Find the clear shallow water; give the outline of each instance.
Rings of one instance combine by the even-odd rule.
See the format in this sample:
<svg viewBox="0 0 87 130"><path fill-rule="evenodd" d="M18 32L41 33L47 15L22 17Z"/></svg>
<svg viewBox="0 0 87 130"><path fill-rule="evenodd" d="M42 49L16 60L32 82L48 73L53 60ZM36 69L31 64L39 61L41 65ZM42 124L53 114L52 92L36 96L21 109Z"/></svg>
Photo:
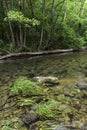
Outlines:
<svg viewBox="0 0 87 130"><path fill-rule="evenodd" d="M87 53L75 53L73 54L68 54L59 56L58 54L54 55L51 55L39 57L34 58L34 57L30 59L21 59L11 60L1 61L0 66L0 78L3 78L5 76L15 77L20 76L26 76L30 77L39 76L55 76L59 78L59 79L66 78L72 78L80 80L82 76L83 77L86 77L87 75Z"/></svg>
<svg viewBox="0 0 87 130"><path fill-rule="evenodd" d="M22 113L21 111L17 111L18 107L16 103L15 104L16 99L13 97L10 99L8 99L8 96L11 95L10 91L13 83L15 80L16 79L21 76L27 76L28 78L32 78L36 76L55 76L59 78L60 82L60 84L64 86L68 86L72 84L78 84L76 83L82 84L87 83L87 53L73 53L75 54L57 55L59 54L43 56L39 57L22 59L10 60L11 59L4 61L0 61L0 109L2 109L2 106L9 109L4 109L4 111L0 111L0 121L3 119L10 117L11 113L15 116L14 112L20 116ZM72 129L67 129L70 130L74 130ZM10 105L10 109L9 107ZM81 130L83 130L82 128Z"/></svg>

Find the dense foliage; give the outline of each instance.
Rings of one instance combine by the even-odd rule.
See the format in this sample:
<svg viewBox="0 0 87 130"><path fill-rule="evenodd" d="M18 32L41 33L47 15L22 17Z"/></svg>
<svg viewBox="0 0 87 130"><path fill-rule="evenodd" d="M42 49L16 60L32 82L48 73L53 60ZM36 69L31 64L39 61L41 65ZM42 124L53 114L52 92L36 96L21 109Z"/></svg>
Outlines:
<svg viewBox="0 0 87 130"><path fill-rule="evenodd" d="M85 0L34 0L0 0L0 50L1 54L10 53L8 52L31 51L36 51L53 49L64 48L77 48L82 46L86 46L87 42L87 1Z"/></svg>

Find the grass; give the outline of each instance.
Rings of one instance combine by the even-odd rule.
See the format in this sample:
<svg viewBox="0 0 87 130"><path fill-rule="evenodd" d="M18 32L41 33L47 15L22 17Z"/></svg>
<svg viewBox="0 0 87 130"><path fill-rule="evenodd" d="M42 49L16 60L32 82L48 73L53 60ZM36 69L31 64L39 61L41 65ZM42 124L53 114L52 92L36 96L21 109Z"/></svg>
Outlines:
<svg viewBox="0 0 87 130"><path fill-rule="evenodd" d="M37 82L32 82L34 81L29 80L25 77L20 77L17 79L16 80L14 83L12 90L14 93L14 94L21 95L19 94L24 95L33 95L42 94L43 93L43 89L41 87Z"/></svg>

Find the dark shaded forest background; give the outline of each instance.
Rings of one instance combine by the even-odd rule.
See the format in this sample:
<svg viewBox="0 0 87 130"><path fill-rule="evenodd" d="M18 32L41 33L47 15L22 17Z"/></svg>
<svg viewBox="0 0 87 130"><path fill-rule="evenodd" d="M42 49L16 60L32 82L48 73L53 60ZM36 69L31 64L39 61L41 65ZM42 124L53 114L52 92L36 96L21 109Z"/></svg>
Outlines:
<svg viewBox="0 0 87 130"><path fill-rule="evenodd" d="M35 51L51 50L56 49L75 48L79 48L87 45L87 0L0 0L0 55L6 54L11 52L15 52L30 51L28 52Z"/></svg>

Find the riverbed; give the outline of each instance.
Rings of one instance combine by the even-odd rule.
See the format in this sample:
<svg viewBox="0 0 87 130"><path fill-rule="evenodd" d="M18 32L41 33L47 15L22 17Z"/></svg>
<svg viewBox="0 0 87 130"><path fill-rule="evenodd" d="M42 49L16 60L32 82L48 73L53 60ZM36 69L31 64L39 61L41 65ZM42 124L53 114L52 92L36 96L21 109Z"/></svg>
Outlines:
<svg viewBox="0 0 87 130"><path fill-rule="evenodd" d="M28 58L15 59L1 60L0 63L0 129L3 130L28 130L26 129L33 130L87 130L87 53L71 53L67 54L63 54L59 55L60 54L40 56ZM47 86L48 85L42 87L46 93L46 95L37 95L28 97L26 98L32 101L32 103L30 104L22 104L25 102L23 102L25 97L20 96L13 94L12 89L14 82L21 77L27 77L27 79L32 80L32 82L35 77L49 77L47 76L59 78L58 79L59 81L59 85ZM41 115L40 114L40 118L27 126L27 125L23 120L23 115L24 117L27 113L29 114L31 108L38 104L40 105L43 104L47 104L43 106L45 107L50 101L51 100L56 102L57 109L55 110L56 116L51 118L51 117L46 116L48 117L46 118ZM58 105L57 107L57 103L59 103ZM55 108L55 103L54 106Z"/></svg>

